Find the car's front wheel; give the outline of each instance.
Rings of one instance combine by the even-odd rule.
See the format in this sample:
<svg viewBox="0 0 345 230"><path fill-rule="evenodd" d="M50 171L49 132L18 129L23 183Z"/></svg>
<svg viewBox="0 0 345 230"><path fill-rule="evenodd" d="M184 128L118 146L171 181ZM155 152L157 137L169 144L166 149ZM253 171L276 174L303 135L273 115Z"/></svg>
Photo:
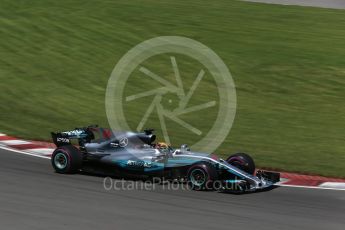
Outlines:
<svg viewBox="0 0 345 230"><path fill-rule="evenodd" d="M194 165L190 167L187 174L187 178L190 185L193 190L210 190L214 189L214 186L213 186L217 179L217 172L216 170L210 163L206 162L202 162L200 163L194 164Z"/></svg>
<svg viewBox="0 0 345 230"><path fill-rule="evenodd" d="M244 153L237 153L228 157L227 162L228 163L248 173L249 174L253 175L255 171L255 164L253 159L248 154Z"/></svg>
<svg viewBox="0 0 345 230"><path fill-rule="evenodd" d="M57 173L68 174L75 173L79 171L81 169L82 165L82 155L80 151L75 147L71 145L65 145L67 146L62 146L58 148L54 151L52 155L51 162L53 167Z"/></svg>

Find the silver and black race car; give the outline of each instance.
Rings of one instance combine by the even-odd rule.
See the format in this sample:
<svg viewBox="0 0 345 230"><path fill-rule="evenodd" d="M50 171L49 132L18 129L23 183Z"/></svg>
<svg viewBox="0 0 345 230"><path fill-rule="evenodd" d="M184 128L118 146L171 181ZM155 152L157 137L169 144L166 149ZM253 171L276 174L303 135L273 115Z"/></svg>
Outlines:
<svg viewBox="0 0 345 230"><path fill-rule="evenodd" d="M196 152L190 150L187 145L183 145L179 148L173 148L164 143L155 143L156 137L153 133L153 130L146 130L142 133L130 132L112 132L111 130L94 126L89 126L84 128L77 128L71 131L64 132L52 133L52 137L54 142L57 147L53 153L51 160L53 166L56 172L61 173L76 173L80 172L99 173L111 176L126 178L138 177L139 178L162 178L171 180L184 181L189 183L193 189L198 190L214 189L240 191L253 191L270 188L281 179L279 173L264 171L256 171L253 159L248 155L244 153L237 153L224 160L213 154Z"/></svg>

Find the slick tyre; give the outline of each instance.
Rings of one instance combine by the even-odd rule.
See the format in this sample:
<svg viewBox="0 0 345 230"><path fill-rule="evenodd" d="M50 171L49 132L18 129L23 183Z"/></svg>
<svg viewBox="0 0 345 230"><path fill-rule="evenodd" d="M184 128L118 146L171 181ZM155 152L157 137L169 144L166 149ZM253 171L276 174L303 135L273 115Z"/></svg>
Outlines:
<svg viewBox="0 0 345 230"><path fill-rule="evenodd" d="M83 158L81 152L75 147L71 145L68 145L57 148L52 155L51 162L53 167L57 173L66 174L71 174L76 173L80 170L82 166L82 162Z"/></svg>
<svg viewBox="0 0 345 230"><path fill-rule="evenodd" d="M226 162L248 173L249 174L253 175L255 171L255 164L253 159L248 154L244 153L236 153L227 158Z"/></svg>
<svg viewBox="0 0 345 230"><path fill-rule="evenodd" d="M201 162L196 164L195 164L190 167L187 173L187 177L189 184L193 190L214 190L214 186L213 186L217 179L217 172L215 168L210 163L206 162Z"/></svg>

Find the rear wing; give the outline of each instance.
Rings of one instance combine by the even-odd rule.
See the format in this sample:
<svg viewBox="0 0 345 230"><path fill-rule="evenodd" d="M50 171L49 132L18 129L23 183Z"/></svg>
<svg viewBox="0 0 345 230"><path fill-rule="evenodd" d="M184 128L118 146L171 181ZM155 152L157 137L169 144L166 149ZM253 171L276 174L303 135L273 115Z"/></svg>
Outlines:
<svg viewBox="0 0 345 230"><path fill-rule="evenodd" d="M76 129L70 131L60 132L54 133L56 132L51 132L52 139L55 145L58 147L71 144L71 140L74 139L78 140L79 144L80 145L86 142L90 142L93 138L94 140L94 135L90 129L98 127L94 125L82 128L74 128Z"/></svg>
<svg viewBox="0 0 345 230"><path fill-rule="evenodd" d="M93 140L95 140L95 136L100 138L101 141L107 140L116 139L112 131L109 129L100 128L96 125L91 125L93 126L89 126L82 128L75 128L74 130L62 132L51 132L52 139L55 145L58 147L66 145L71 145L73 140L73 139L78 141L79 146L83 147L85 143L89 143ZM123 132L119 132L118 138L127 138L129 142L133 143L137 143L139 140L139 143L144 143L150 145L155 141L156 137L153 133L154 129L145 129L143 133ZM77 142L73 142L75 144Z"/></svg>
<svg viewBox="0 0 345 230"><path fill-rule="evenodd" d="M65 135L62 133L57 133L51 132L52 139L55 145L58 147L71 144L70 139L67 135Z"/></svg>

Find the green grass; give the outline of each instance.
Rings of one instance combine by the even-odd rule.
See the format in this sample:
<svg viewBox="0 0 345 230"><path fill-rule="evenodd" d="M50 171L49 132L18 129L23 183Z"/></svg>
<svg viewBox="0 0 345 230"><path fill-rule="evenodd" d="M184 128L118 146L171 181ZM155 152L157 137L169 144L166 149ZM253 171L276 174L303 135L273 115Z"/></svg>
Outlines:
<svg viewBox="0 0 345 230"><path fill-rule="evenodd" d="M0 4L0 130L6 133L32 139L49 139L49 132L96 123L107 126L104 101L106 85L111 72L118 60L133 46L147 39L164 35L184 36L198 40L215 51L230 68L237 87L238 107L233 129L217 153L224 155L240 150L251 153L260 166L332 176L345 177L345 105L345 11L313 8L250 3L225 0L206 1L201 0L179 1L160 0L102 1L24 1L2 0ZM170 132L176 136L174 140L175 145L195 140L189 133L179 128L172 129L176 124L169 122L168 127ZM209 128L206 121L215 119L209 110L204 117L196 114L185 117L205 131ZM183 58L179 64L186 73L184 80L190 83L194 80L197 66ZM134 129L139 118L139 108L133 104L126 107L126 114ZM200 87L200 100L213 98L212 88L214 84L210 79ZM154 70L162 74L172 74L170 67L162 60L155 60ZM140 84L129 87L129 91L137 92L153 83L142 80ZM145 98L143 105L150 100ZM151 127L155 124L151 118Z"/></svg>

